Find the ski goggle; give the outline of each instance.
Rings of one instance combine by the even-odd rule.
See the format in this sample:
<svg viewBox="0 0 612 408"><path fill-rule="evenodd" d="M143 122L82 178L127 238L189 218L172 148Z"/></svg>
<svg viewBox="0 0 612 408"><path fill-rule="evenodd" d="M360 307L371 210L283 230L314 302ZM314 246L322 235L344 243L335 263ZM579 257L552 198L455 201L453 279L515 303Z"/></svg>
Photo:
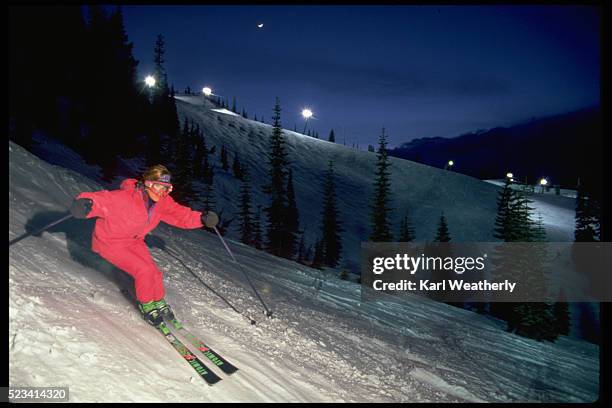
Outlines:
<svg viewBox="0 0 612 408"><path fill-rule="evenodd" d="M151 189L157 194L166 195L170 193L173 189L173 185L170 183L163 182L159 181L145 181L145 185L146 187Z"/></svg>

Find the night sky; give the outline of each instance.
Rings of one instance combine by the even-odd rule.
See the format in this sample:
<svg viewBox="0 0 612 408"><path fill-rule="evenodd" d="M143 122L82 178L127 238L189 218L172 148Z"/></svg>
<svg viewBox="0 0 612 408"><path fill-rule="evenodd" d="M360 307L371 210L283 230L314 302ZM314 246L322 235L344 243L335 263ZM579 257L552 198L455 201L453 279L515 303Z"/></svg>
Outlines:
<svg viewBox="0 0 612 408"><path fill-rule="evenodd" d="M594 6L242 6L123 6L126 29L142 78L153 71L153 51L157 34L163 34L166 46L165 65L170 82L180 92L188 86L199 91L207 84L217 94L230 99L236 96L239 113L244 107L251 118L254 114L270 123L275 95L280 98L282 110L281 122L284 128L303 130L302 108L311 107L315 116L309 120L308 128L318 131L321 138L327 139L330 129L335 129L337 143L358 144L361 149L376 143L382 127L386 128L391 148L417 137L450 137L474 130L515 124L537 117L565 112L599 104L600 92L600 13Z"/></svg>

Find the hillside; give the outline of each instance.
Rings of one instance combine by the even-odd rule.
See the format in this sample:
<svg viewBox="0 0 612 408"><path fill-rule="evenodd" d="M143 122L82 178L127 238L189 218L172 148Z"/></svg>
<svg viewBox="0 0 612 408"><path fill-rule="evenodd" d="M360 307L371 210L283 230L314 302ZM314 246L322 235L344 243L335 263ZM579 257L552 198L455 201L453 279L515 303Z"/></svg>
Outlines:
<svg viewBox="0 0 612 408"><path fill-rule="evenodd" d="M591 402L597 398L599 385L599 346L562 335L554 344L519 337L505 332L503 322L430 300L361 302L359 285L335 279L291 261L279 259L230 240L229 244L277 318L265 320L259 303L215 236L202 230L184 231L162 225L146 239L155 260L165 272L166 296L180 318L212 347L241 369L209 388L154 329L142 320L128 294L132 281L89 250L92 220L68 220L35 237L27 238L9 248L9 386L69 386L71 402L557 402ZM102 189L103 185L81 174L94 171L87 167L78 172L49 164L9 141L9 240L61 217L78 191ZM76 168L81 166L79 157L66 149L48 144L48 150ZM258 320L256 327L226 306L225 299ZM193 274L209 286L204 287Z"/></svg>
<svg viewBox="0 0 612 408"><path fill-rule="evenodd" d="M343 240L345 263L353 272L358 272L360 241L367 241L370 230L370 208L377 155L284 130L288 155L291 166L302 228L305 232L307 244L314 244L320 229L322 205L323 174L330 159L334 162L339 210L344 229ZM497 187L468 176L444 171L436 168L405 160L391 158L391 179L393 218L393 233L397 236L401 219L407 211L413 222L417 240L433 240L441 211L445 213L453 241L493 241L492 230L496 209ZM228 149L230 160L237 151L243 164L247 164L254 181L253 202L257 205L267 206L269 199L262 191L267 179L267 165L268 144L272 126L215 111L211 104L203 105L202 97L178 96L177 107L181 122L186 118L194 121L203 129L207 144L216 145L218 151L223 144ZM238 191L239 185L232 175L216 170L215 192L218 199L218 208L234 215L237 211Z"/></svg>
<svg viewBox="0 0 612 408"><path fill-rule="evenodd" d="M512 172L519 181L534 184L542 177L548 177L552 184L559 184L566 188L575 188L579 176L584 180L591 177L593 183L602 184L602 128L600 107L581 110L561 115L535 119L529 122L509 127L501 127L469 133L452 138L424 138L416 139L390 150L390 155L442 168L451 158L455 163L454 171L482 179L497 179L505 176L508 171Z"/></svg>

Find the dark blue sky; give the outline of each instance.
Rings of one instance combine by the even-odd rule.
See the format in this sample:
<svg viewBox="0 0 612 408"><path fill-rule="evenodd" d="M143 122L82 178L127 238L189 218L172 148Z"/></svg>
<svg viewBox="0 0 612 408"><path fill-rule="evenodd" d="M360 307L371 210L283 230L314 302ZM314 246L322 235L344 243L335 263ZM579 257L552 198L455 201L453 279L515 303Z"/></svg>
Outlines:
<svg viewBox="0 0 612 408"><path fill-rule="evenodd" d="M316 113L307 126L326 138L333 127L339 142L358 143L362 149L376 143L382 127L386 128L391 148L417 137L451 136L478 129L509 125L536 117L564 112L598 104L600 95L600 20L598 7L590 6L241 6L144 6L123 6L126 28L142 78L153 70L153 50L157 34L163 34L166 44L166 69L171 83L181 92L187 85L196 91L209 84L217 94L230 98L236 96L239 108L270 121L275 95L281 100L283 128L303 130L302 108L309 107ZM265 24L263 29L256 28L259 21Z"/></svg>

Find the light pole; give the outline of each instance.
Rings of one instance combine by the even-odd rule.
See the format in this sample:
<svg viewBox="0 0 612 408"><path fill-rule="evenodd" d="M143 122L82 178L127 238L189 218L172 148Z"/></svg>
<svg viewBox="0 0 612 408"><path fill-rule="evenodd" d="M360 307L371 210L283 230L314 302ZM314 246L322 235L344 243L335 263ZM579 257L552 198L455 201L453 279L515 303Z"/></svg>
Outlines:
<svg viewBox="0 0 612 408"><path fill-rule="evenodd" d="M313 114L313 112L309 109L307 108L302 110L302 115L305 119L305 124L303 132L303 134L305 134L306 128L308 121L308 120Z"/></svg>
<svg viewBox="0 0 612 408"><path fill-rule="evenodd" d="M449 160L445 166L445 170L450 170L450 168L454 165L454 161L453 160Z"/></svg>

